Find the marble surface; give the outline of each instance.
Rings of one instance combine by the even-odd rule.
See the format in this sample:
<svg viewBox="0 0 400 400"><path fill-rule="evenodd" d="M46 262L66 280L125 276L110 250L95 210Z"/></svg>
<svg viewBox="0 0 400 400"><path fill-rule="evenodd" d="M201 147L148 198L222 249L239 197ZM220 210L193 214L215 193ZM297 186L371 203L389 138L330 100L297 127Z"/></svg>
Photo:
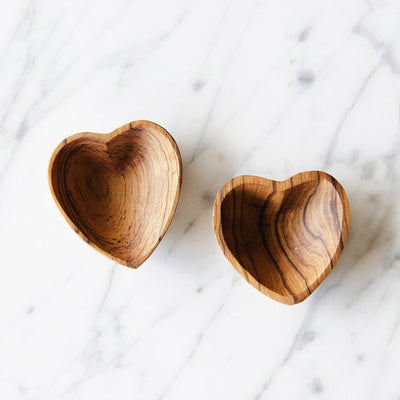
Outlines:
<svg viewBox="0 0 400 400"><path fill-rule="evenodd" d="M12 0L0 4L0 239L1 269L0 292L0 398L9 400L136 399L154 400L191 399L400 399L400 337L400 74L400 3L396 1L251 0L247 1L137 0L94 1L90 0ZM181 198L173 223L151 258L136 271L115 264L86 245L67 225L53 202L47 184L47 164L53 148L67 135L83 131L107 132L136 119L148 119L163 125L175 138L182 152L184 173ZM265 297L243 280L226 261L215 240L211 223L213 199L220 186L237 174L253 174L281 180L299 171L321 169L333 174L347 190L351 207L351 229L346 249L333 271L312 296L299 305L289 307Z"/></svg>

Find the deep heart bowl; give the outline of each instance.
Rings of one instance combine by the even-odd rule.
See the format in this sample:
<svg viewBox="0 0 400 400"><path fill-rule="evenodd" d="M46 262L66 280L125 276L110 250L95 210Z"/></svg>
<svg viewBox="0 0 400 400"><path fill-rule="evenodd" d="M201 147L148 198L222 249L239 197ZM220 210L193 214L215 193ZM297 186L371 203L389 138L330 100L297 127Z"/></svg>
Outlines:
<svg viewBox="0 0 400 400"><path fill-rule="evenodd" d="M149 121L135 121L119 128L108 134L90 133L82 133L67 137L54 151L49 164L49 184L54 198L63 215L75 231L91 246L120 264L136 268L148 258L163 237L171 222L176 209L180 193L182 174L181 158L179 150L172 136L161 126Z"/></svg>
<svg viewBox="0 0 400 400"><path fill-rule="evenodd" d="M224 254L235 268L247 281L264 294L280 302L287 304L296 304L307 298L320 284L333 268L341 254L347 239L350 221L349 203L344 189L335 178L321 171L311 171L300 173L284 181L280 182L254 176L241 176L233 178L222 187L216 197L213 217L214 229L217 240Z"/></svg>

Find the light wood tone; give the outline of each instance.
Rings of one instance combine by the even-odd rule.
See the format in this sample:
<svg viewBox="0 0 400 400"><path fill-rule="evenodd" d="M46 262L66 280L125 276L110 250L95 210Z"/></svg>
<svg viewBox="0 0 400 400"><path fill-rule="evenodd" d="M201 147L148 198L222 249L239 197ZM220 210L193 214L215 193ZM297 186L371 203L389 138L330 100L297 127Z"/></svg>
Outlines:
<svg viewBox="0 0 400 400"><path fill-rule="evenodd" d="M224 254L237 271L252 285L262 293L280 302L287 304L296 304L307 298L320 284L332 269L340 256L346 242L350 221L349 203L345 191L338 181L326 173L318 171L302 172L282 182L254 176L243 176L235 177L224 185L217 194L214 205L213 223L217 240Z"/></svg>
<svg viewBox="0 0 400 400"><path fill-rule="evenodd" d="M55 150L49 163L49 184L54 198L62 213L73 229L91 246L120 264L135 268L141 265L152 253L164 235L173 218L179 198L182 176L182 169L180 152L174 140L164 128L152 122L146 121L135 121L119 128L108 134L90 133L81 133L68 137Z"/></svg>

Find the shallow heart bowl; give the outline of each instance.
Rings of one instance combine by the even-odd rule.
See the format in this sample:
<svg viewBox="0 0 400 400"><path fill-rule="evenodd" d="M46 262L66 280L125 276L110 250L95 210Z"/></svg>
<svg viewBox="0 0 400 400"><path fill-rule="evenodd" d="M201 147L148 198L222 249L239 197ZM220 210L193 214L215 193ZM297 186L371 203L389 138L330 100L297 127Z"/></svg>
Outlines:
<svg viewBox="0 0 400 400"><path fill-rule="evenodd" d="M213 223L217 240L224 254L237 271L252 285L267 296L286 304L296 304L306 299L321 283L333 268L341 254L347 239L350 221L349 203L346 193L337 180L328 174L320 171L309 171L300 173L284 181L280 182L254 176L238 176L226 183L217 194L214 206Z"/></svg>
<svg viewBox="0 0 400 400"><path fill-rule="evenodd" d="M142 264L154 250L164 235L170 224L176 209L180 193L182 169L180 152L172 136L161 126L149 121L135 121L119 128L108 134L90 133L80 133L66 138L54 151L49 164L49 184L56 203L64 216L76 233L94 248L120 264L135 268Z"/></svg>

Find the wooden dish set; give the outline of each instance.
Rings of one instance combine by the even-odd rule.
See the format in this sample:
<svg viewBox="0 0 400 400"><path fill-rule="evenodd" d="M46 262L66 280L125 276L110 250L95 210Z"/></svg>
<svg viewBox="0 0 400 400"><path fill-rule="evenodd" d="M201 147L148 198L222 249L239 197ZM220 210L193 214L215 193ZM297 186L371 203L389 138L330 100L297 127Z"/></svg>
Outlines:
<svg viewBox="0 0 400 400"><path fill-rule="evenodd" d="M161 126L149 121L135 121L119 128L108 134L80 133L66 138L54 151L49 164L49 183L53 197L63 215L75 232L94 248L122 265L137 268L151 255L170 225L178 203L182 178L182 164L179 149L171 135ZM340 256L346 242L350 221L349 203L344 188L331 176L321 171L301 172L282 182L254 176L241 176L233 178L220 189L214 202L213 221L215 234L222 251L233 266L248 282L265 295L285 304L295 304L304 300L317 288L332 269Z"/></svg>

